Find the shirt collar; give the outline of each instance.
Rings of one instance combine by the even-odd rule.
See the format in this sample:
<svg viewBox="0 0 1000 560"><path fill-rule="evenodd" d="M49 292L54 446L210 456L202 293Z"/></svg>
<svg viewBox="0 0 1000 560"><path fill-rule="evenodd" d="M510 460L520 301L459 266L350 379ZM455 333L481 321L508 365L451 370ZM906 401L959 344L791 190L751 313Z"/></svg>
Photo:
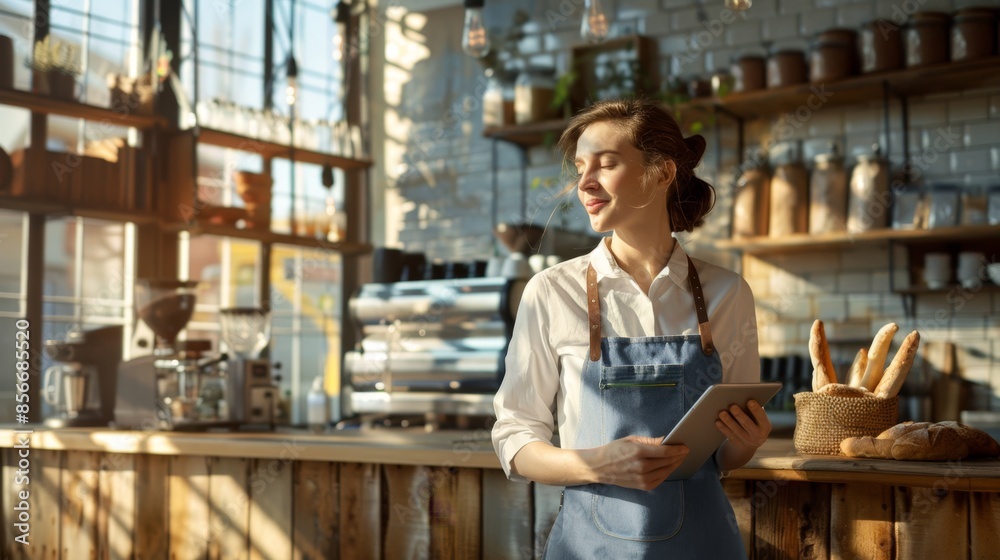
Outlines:
<svg viewBox="0 0 1000 560"><path fill-rule="evenodd" d="M688 276L688 256L682 245L680 240L675 238L674 248L666 266L655 278L668 277L684 291L689 291ZM590 261L593 265L599 280L604 277L619 278L625 278L629 275L619 267L612 254L608 245L611 236L602 239L590 254Z"/></svg>

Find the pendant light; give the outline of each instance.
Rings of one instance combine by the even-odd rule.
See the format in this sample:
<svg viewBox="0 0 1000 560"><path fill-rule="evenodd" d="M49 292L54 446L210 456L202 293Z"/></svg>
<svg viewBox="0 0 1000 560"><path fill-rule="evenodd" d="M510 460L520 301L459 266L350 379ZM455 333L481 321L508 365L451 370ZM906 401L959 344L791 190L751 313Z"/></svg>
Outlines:
<svg viewBox="0 0 1000 560"><path fill-rule="evenodd" d="M731 10L736 11L744 11L750 8L752 4L752 0L725 0L725 7Z"/></svg>
<svg viewBox="0 0 1000 560"><path fill-rule="evenodd" d="M346 45L345 41L348 24L350 20L350 4L342 0L337 3L332 15L336 26L336 34L333 39L333 59L339 61L344 59Z"/></svg>
<svg viewBox="0 0 1000 560"><path fill-rule="evenodd" d="M584 14L581 24L581 37L588 42L595 43L603 41L607 37L609 30L610 22L602 4L602 0L586 0Z"/></svg>
<svg viewBox="0 0 1000 560"><path fill-rule="evenodd" d="M464 0L465 12L465 20L462 39L462 48L465 53L475 58L483 58L490 52L490 44L487 31L483 24L482 13L485 0Z"/></svg>
<svg viewBox="0 0 1000 560"><path fill-rule="evenodd" d="M295 105L297 98L297 80L298 74L297 63L293 54L290 53L286 61L286 76L287 80L286 91L286 101L290 108Z"/></svg>

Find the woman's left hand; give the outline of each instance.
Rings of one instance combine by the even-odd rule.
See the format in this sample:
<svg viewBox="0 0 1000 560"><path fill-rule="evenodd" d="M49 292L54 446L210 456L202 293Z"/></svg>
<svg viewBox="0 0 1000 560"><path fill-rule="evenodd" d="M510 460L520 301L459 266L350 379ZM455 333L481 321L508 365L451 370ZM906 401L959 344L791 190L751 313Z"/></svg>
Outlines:
<svg viewBox="0 0 1000 560"><path fill-rule="evenodd" d="M728 439L731 444L749 450L754 450L758 448L765 442L771 431L771 424L766 413L757 401L751 400L747 405L748 414L740 406L734 404L726 411L721 411L715 425Z"/></svg>

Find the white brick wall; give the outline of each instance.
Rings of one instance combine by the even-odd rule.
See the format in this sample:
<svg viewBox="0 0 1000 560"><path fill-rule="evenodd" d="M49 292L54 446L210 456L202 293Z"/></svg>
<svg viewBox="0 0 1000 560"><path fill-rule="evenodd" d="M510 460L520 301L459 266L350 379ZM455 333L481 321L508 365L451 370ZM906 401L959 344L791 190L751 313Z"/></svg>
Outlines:
<svg viewBox="0 0 1000 560"><path fill-rule="evenodd" d="M743 272L758 301L763 355L804 351L812 319L823 318L831 338L870 338L885 322L896 321L904 332L915 326L927 340L970 342L966 352L979 352L978 358L960 358L963 373L975 382L993 385L992 393L981 395L980 401L1000 411L1000 293L979 293L962 307L949 302L946 295L919 295L915 320L904 317L903 299L889 287L888 253L885 248L851 247L784 255L742 258ZM805 48L816 33L835 26L854 27L873 17L892 17L912 4L922 9L950 12L965 5L1000 5L999 0L803 0L755 0L752 10L721 25L723 0L628 0L610 3L621 11L615 29L638 26L643 33L659 40L660 67L684 78L728 68L731 58L744 52L762 52L764 46ZM435 183L429 186L420 174L412 175L397 191L399 202L414 209L406 213L387 207L388 220L397 220L408 250L426 250L432 258L465 258L491 252L493 242L488 221L468 216L489 216L491 171L490 142L482 138L477 114L470 115L467 129L449 131L448 137L419 159ZM923 180L964 185L1000 184L1000 88L909 99L910 148ZM875 100L869 105L819 109L794 133L810 157L829 142L838 142L847 156L885 138L881 101ZM411 118L410 129L416 137L433 133L444 116L429 114L474 91L481 70L475 62L461 57L463 79L454 78L452 66L431 64L429 71L441 74L422 77L423 91L434 91L434 99L408 100L406 105L422 107L425 119ZM521 48L535 61L566 66L568 45L578 42L576 22L568 21L555 28L533 21ZM716 180L720 194L717 209L700 235L697 247L709 245L712 235L728 235L729 180L714 167L733 165L735 128L724 120L727 146L722 163L708 157L699 174ZM498 179L501 219L520 218L521 174L519 150L501 143ZM535 15L559 5L560 0L510 0L497 9L498 3L487 3L487 18L492 8L502 11L506 19L517 7ZM527 178L557 174L559 162L550 149L532 149ZM903 160L899 102L893 102L889 135L892 162L898 166ZM767 139L778 116L748 122L744 132L748 144ZM529 192L528 216L549 217L553 203L537 192ZM431 18L422 32L430 36L456 33ZM957 134L958 143L939 148L943 129ZM569 220L571 227L586 229L586 217L577 212ZM416 210L431 205L441 218L431 221ZM908 270L895 271L897 288L908 285ZM722 140L705 131L710 148ZM904 255L895 255L897 266L905 265ZM454 88L465 82L469 91Z"/></svg>

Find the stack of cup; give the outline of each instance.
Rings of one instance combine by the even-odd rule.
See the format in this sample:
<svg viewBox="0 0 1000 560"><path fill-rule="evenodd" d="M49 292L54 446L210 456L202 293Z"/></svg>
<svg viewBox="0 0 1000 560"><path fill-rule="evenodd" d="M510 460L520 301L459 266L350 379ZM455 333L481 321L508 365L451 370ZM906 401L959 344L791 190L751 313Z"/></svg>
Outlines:
<svg viewBox="0 0 1000 560"><path fill-rule="evenodd" d="M982 252L967 251L959 254L957 270L957 280L964 288L971 289L975 289L981 287L983 282L985 263L985 258Z"/></svg>
<svg viewBox="0 0 1000 560"><path fill-rule="evenodd" d="M951 278L951 262L949 253L927 253L925 256L925 263L923 275L924 280L928 288L935 289L942 289L946 287Z"/></svg>

